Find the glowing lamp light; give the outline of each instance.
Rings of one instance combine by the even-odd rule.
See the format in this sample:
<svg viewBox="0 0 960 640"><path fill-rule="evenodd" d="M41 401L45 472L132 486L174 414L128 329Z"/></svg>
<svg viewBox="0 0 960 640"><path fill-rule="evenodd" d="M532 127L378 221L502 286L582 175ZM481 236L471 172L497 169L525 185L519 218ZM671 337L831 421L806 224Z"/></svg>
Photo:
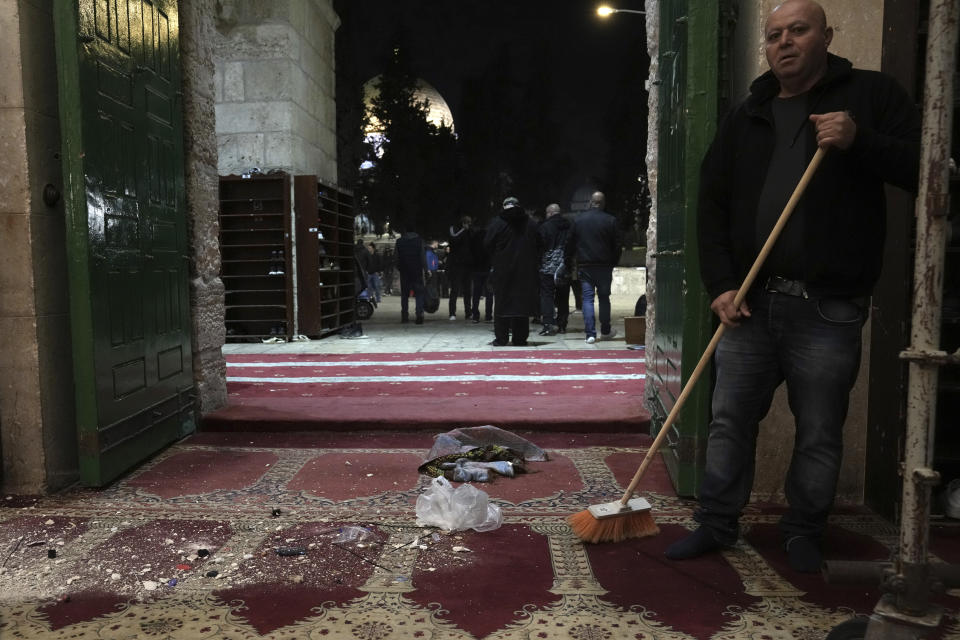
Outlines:
<svg viewBox="0 0 960 640"><path fill-rule="evenodd" d="M597 15L604 18L608 17L615 13L628 13L640 15L645 15L644 11L628 9L617 9L606 5L602 5L597 8Z"/></svg>

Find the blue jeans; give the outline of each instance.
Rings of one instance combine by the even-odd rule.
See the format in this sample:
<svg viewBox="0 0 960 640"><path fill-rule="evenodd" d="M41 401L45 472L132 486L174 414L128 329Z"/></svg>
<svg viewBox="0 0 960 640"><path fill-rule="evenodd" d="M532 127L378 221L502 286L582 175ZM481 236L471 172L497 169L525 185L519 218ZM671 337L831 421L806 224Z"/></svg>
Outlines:
<svg viewBox="0 0 960 640"><path fill-rule="evenodd" d="M592 266L579 268L579 276L582 293L582 310L586 337L597 337L594 305L594 298L596 294L601 334L605 335L611 333L611 307L610 300L612 277L612 267Z"/></svg>
<svg viewBox="0 0 960 640"><path fill-rule="evenodd" d="M789 404L795 419L794 449L785 482L785 494L789 506L779 523L785 540L797 535L821 538L834 497L842 459L843 425L847 414L849 395L859 368L861 345L861 328L867 315L864 300L830 298L812 299L776 293L758 293L747 299L752 315L738 327L726 329L715 354L716 377L704 472L695 519L709 528L720 543L733 544L739 535L738 519L752 491L759 424L769 410L775 390L785 380Z"/></svg>
<svg viewBox="0 0 960 640"><path fill-rule="evenodd" d="M379 273L370 273L368 276L368 284L370 297L375 298L377 304L381 302L382 293L381 286L381 279Z"/></svg>

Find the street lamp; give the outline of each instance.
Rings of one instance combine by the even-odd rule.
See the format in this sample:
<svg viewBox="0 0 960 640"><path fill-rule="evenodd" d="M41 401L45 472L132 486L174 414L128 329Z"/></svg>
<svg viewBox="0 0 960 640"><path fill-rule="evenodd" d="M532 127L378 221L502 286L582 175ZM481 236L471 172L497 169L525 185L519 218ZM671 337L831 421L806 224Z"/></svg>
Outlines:
<svg viewBox="0 0 960 640"><path fill-rule="evenodd" d="M615 13L630 13L634 14L645 15L644 11L625 9L617 9L606 5L602 5L597 8L598 16L605 18Z"/></svg>

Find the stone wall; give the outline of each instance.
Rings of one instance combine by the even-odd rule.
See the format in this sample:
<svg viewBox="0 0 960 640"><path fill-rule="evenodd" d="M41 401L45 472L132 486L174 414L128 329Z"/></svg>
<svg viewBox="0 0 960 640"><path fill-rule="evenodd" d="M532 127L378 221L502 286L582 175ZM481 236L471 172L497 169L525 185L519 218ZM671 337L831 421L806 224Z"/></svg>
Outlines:
<svg viewBox="0 0 960 640"><path fill-rule="evenodd" d="M13 493L40 493L61 488L74 480L78 473L65 245L64 205L61 197L60 134L56 66L51 5L47 0L18 0L0 4L0 120L0 155L4 160L3 177L0 181L0 355L0 437L2 441L4 490ZM44 191L48 184L48 203L44 201Z"/></svg>
<svg viewBox="0 0 960 640"><path fill-rule="evenodd" d="M216 66L215 84L216 122L219 152L219 173L223 175L245 173L255 166L263 171L279 169L295 174L310 174L332 184L337 184L335 124L336 120L335 96L334 35L340 23L329 0L221 0L218 4L215 56Z"/></svg>
<svg viewBox="0 0 960 640"><path fill-rule="evenodd" d="M218 238L218 156L215 117L214 76L215 8L213 2L181 2L179 18L182 83L183 87L184 161L188 229L191 259L190 298L192 330L193 370L200 412L205 413L224 406L227 400L225 379L226 367L221 348L225 340L225 311L224 288L220 275L221 260Z"/></svg>

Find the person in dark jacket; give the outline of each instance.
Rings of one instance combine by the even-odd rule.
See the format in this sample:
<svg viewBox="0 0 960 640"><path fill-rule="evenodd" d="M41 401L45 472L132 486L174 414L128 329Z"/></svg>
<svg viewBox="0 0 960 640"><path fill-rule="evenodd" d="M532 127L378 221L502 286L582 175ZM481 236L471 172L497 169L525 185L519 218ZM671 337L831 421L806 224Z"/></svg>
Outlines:
<svg viewBox="0 0 960 640"><path fill-rule="evenodd" d="M375 298L378 304L382 301L382 283L381 276L383 269L383 257L377 250L375 242L370 242L367 246L370 256L368 277L370 292Z"/></svg>
<svg viewBox="0 0 960 640"><path fill-rule="evenodd" d="M471 274L472 302L471 300L472 323L479 323L481 319L480 310L480 299L484 299L484 314L483 319L487 322L493 321L493 292L489 285L489 278L491 265L490 257L484 244L487 229L473 225L469 231L468 238L471 250L472 263Z"/></svg>
<svg viewBox="0 0 960 640"><path fill-rule="evenodd" d="M617 332L612 328L610 299L613 269L619 261L622 250L622 239L615 217L603 210L606 196L598 191L591 195L590 208L574 218L571 248L575 252L582 293L582 308L587 344L593 344L597 338L597 319L600 325L600 338L607 340L614 338ZM596 317L593 304L595 296L597 300Z"/></svg>
<svg viewBox="0 0 960 640"><path fill-rule="evenodd" d="M469 320L472 316L471 305L472 298L471 291L471 274L473 267L473 253L470 238L472 219L468 216L462 216L458 230L451 226L450 230L449 251L447 262L447 270L450 287L450 294L448 307L450 320L456 320L457 297L463 296L464 318Z"/></svg>
<svg viewBox="0 0 960 640"><path fill-rule="evenodd" d="M724 119L702 164L698 224L701 276L712 302L711 309L727 328L715 351L716 378L703 477L695 517L701 527L668 548L666 556L679 561L733 545L739 536L739 517L751 494L759 424L769 409L776 388L785 380L795 421L794 453L784 484L788 507L779 524L789 565L798 572L819 572L822 560L822 538L835 495L841 465L843 432L850 392L857 375L868 297L879 274L885 234L885 182L915 191L918 179L920 116L909 96L890 78L877 72L854 69L849 61L827 53L834 33L821 6L812 0L787 0L772 11L765 24L765 54L771 69L753 82L749 97ZM827 152L746 299L735 307L735 295L818 146Z"/></svg>
<svg viewBox="0 0 960 640"><path fill-rule="evenodd" d="M424 311L424 274L427 268L425 246L423 240L415 231L404 229L395 244L395 251L396 264L400 279L401 311L401 323L409 322L409 295L412 290L415 298L415 324L422 324Z"/></svg>
<svg viewBox="0 0 960 640"><path fill-rule="evenodd" d="M494 346L506 346L512 337L513 346L523 346L527 344L530 317L536 315L538 308L538 237L536 224L521 207L517 198L509 197L503 201L503 210L488 226L484 243L492 263L491 277L494 294Z"/></svg>
<svg viewBox="0 0 960 640"><path fill-rule="evenodd" d="M572 237L570 221L560 214L560 206L554 203L547 206L545 213L546 218L538 230L541 246L539 275L540 285L540 309L543 326L539 334L547 336L565 332L569 313L569 294L568 287L570 266L568 262Z"/></svg>

